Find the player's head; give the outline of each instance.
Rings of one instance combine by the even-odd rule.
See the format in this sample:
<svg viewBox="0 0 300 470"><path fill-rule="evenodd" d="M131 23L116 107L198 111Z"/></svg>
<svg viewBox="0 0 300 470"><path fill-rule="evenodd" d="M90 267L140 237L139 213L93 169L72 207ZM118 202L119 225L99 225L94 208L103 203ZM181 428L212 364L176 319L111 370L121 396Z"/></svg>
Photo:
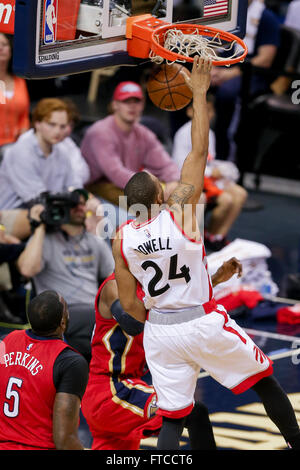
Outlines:
<svg viewBox="0 0 300 470"><path fill-rule="evenodd" d="M133 175L126 185L124 190L124 194L127 198L127 204L128 208L138 205L145 207L148 212L151 210L152 206L157 204L160 205L164 202L164 196L162 187L157 177L145 171L141 171Z"/></svg>
<svg viewBox="0 0 300 470"><path fill-rule="evenodd" d="M67 129L71 118L70 110L68 104L62 100L55 98L44 98L38 102L32 114L32 122L36 132L40 138L48 144L52 145L61 141L65 138Z"/></svg>
<svg viewBox="0 0 300 470"><path fill-rule="evenodd" d="M55 333L60 336L66 331L69 319L69 314L66 302L59 294L52 290L48 290L41 293L32 299L29 305L27 315L33 332L42 336L48 336Z"/></svg>
<svg viewBox="0 0 300 470"><path fill-rule="evenodd" d="M118 118L124 122L128 124L132 124L138 121L140 118L144 108L144 95L141 87L137 83L128 81L126 82L121 82L115 89L113 95L111 106L113 114Z"/></svg>

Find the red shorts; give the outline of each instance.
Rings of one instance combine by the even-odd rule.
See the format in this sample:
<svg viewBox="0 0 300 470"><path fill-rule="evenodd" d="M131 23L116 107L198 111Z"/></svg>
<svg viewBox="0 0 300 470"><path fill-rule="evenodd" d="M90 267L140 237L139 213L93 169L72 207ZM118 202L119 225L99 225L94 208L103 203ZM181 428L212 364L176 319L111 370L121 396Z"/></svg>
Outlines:
<svg viewBox="0 0 300 470"><path fill-rule="evenodd" d="M92 450L138 450L140 447L140 440L149 436L158 434L162 424L162 417L154 415L157 409L156 402L156 395L152 386L140 379L133 378L120 381L116 379L101 376L95 381L90 381L83 398L81 408L93 437Z"/></svg>
<svg viewBox="0 0 300 470"><path fill-rule="evenodd" d="M5 442L0 442L0 450L55 450L54 446L52 449L48 448L35 447L28 445L7 441Z"/></svg>

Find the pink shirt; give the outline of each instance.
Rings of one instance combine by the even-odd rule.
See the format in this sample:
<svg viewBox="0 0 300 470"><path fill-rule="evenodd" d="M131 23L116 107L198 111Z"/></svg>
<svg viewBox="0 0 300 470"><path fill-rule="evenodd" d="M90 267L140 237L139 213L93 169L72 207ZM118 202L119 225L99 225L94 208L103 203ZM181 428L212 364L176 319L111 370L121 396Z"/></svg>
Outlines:
<svg viewBox="0 0 300 470"><path fill-rule="evenodd" d="M100 179L109 181L113 183L118 187L123 189L132 175L138 171L147 170L165 182L178 181L180 176L180 172L177 166L171 158L153 132L141 124L135 124L129 133L122 131L117 125L113 116L111 115L93 124L88 130L85 135L81 145L81 151L89 166L91 175L90 179L90 183L94 182Z"/></svg>

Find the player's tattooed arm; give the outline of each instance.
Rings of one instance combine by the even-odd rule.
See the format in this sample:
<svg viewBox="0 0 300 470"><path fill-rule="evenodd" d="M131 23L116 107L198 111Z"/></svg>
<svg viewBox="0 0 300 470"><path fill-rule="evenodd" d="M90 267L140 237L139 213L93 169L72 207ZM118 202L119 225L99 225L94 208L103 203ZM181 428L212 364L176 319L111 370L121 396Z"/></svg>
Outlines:
<svg viewBox="0 0 300 470"><path fill-rule="evenodd" d="M195 189L194 185L188 183L180 182L176 188L172 193L169 198L167 202L169 206L178 206L182 209L183 209L185 204L188 203L191 197L194 193Z"/></svg>

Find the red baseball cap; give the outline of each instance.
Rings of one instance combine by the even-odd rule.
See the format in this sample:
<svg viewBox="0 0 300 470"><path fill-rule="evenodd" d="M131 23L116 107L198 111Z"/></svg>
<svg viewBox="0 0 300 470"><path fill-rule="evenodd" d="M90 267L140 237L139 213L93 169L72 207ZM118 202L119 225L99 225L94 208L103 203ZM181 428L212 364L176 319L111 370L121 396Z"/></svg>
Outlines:
<svg viewBox="0 0 300 470"><path fill-rule="evenodd" d="M125 81L127 82L122 82L118 84L114 91L113 98L113 100L119 101L123 101L130 98L134 97L143 100L144 97L142 89L137 83L129 81Z"/></svg>

